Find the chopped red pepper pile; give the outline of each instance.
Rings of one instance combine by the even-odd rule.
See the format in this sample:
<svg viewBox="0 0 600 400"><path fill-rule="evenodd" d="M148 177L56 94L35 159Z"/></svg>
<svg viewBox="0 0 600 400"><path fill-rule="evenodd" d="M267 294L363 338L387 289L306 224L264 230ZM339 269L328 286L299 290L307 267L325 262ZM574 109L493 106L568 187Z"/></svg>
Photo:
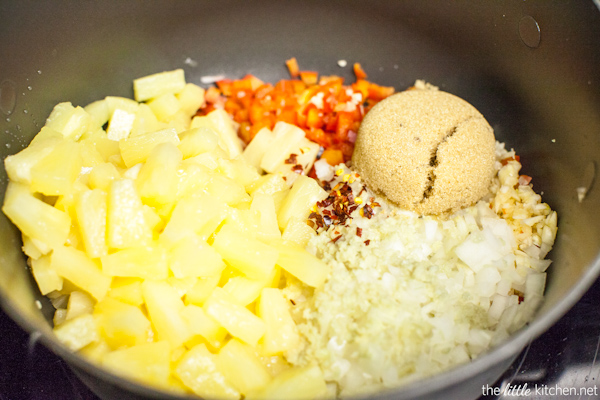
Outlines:
<svg viewBox="0 0 600 400"><path fill-rule="evenodd" d="M367 111L378 102L394 93L394 88L377 85L366 80L367 76L359 64L354 64L355 82L350 85L344 85L344 79L338 76L318 76L317 71L300 71L295 57L286 62L292 79L278 81L275 85L266 83L251 74L237 80L225 79L216 82L216 87L209 88L206 93L206 105L198 111L198 115L204 115L217 108L225 109L240 124L238 134L246 144L250 141L263 126L272 129L277 121L284 121L298 126L306 132L306 137L324 147L323 157L332 165L347 161L351 158L359 125Z"/></svg>

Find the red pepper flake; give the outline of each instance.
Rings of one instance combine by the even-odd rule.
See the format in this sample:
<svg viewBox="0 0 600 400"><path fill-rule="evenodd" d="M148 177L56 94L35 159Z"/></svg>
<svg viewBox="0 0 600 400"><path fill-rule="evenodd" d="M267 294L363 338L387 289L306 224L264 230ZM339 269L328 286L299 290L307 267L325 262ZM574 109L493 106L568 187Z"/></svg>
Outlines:
<svg viewBox="0 0 600 400"><path fill-rule="evenodd" d="M290 299L291 304L295 306L296 304L294 300L292 299Z"/></svg>
<svg viewBox="0 0 600 400"><path fill-rule="evenodd" d="M297 158L297 154L293 153L291 153L289 158L284 161L285 164L296 164L298 163Z"/></svg>
<svg viewBox="0 0 600 400"><path fill-rule="evenodd" d="M331 240L332 243L336 243L342 236L341 234L337 236Z"/></svg>
<svg viewBox="0 0 600 400"><path fill-rule="evenodd" d="M356 229L356 235L359 237L363 236L362 235L362 229L358 227Z"/></svg>
<svg viewBox="0 0 600 400"><path fill-rule="evenodd" d="M363 216L369 219L371 219L374 214L373 209L367 204L362 208L363 212Z"/></svg>
<svg viewBox="0 0 600 400"><path fill-rule="evenodd" d="M296 173L298 174L302 174L304 171L303 167L299 164L297 164L293 166L291 170ZM286 161L287 163L287 160Z"/></svg>
<svg viewBox="0 0 600 400"><path fill-rule="evenodd" d="M370 240L366 240L365 242L364 240L364 243L367 247L370 243Z"/></svg>

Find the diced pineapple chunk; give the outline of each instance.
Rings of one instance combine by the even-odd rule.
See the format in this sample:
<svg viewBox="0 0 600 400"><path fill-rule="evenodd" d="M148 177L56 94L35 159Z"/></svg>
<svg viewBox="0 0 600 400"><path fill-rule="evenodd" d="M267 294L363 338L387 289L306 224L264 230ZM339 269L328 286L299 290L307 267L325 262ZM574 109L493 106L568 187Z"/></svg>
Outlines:
<svg viewBox="0 0 600 400"><path fill-rule="evenodd" d="M172 348L176 348L182 345L191 337L192 333L188 325L181 315L184 305L176 290L167 283L163 281L157 281L145 280L142 285L143 296L152 324L158 333L160 340L166 340L171 344Z"/></svg>
<svg viewBox="0 0 600 400"><path fill-rule="evenodd" d="M262 389L251 395L247 396L248 399L277 399L284 400L307 399L313 399L327 396L327 386L322 372L317 365L289 369L281 373Z"/></svg>
<svg viewBox="0 0 600 400"><path fill-rule="evenodd" d="M218 109L211 112L205 116L198 116L193 118L190 127L193 128L205 126L212 129L219 134L219 145L226 151L230 158L234 158L242 153L242 142L234 128L233 121L232 119L225 110Z"/></svg>
<svg viewBox="0 0 600 400"><path fill-rule="evenodd" d="M198 110L198 109L204 105L205 101L205 90L197 85L191 83L187 83L181 92L176 95L180 102L182 111L183 111L190 117L194 115Z"/></svg>
<svg viewBox="0 0 600 400"><path fill-rule="evenodd" d="M218 368L232 385L243 394L250 393L263 387L271 381L271 376L258 357L252 348L236 339L231 339L219 352L217 358L217 364Z"/></svg>
<svg viewBox="0 0 600 400"><path fill-rule="evenodd" d="M150 322L138 307L107 297L96 305L94 313L100 333L112 348L130 347L136 345L142 344L148 341L148 336L151 330L151 326Z"/></svg>
<svg viewBox="0 0 600 400"><path fill-rule="evenodd" d="M107 130L107 135L108 139L115 141L119 141L122 139L126 139L130 135L136 116L134 113L131 113L121 109L116 109L112 114Z"/></svg>
<svg viewBox="0 0 600 400"><path fill-rule="evenodd" d="M207 192L218 198L223 202L233 206L243 203L250 203L251 197L247 194L243 185L230 178L220 174L212 174L207 185Z"/></svg>
<svg viewBox="0 0 600 400"><path fill-rule="evenodd" d="M108 108L109 118L111 117L118 108L129 113L135 114L139 106L138 102L129 98L114 96L107 96L105 99Z"/></svg>
<svg viewBox="0 0 600 400"><path fill-rule="evenodd" d="M295 217L291 217L281 237L285 240L294 242L305 248L311 238L316 235L315 230L308 225L306 219Z"/></svg>
<svg viewBox="0 0 600 400"><path fill-rule="evenodd" d="M224 290L229 293L236 303L245 306L249 305L257 299L262 289L270 283L270 280L254 280L241 276L236 276L229 279L223 287ZM274 275L275 271L274 268L272 275Z"/></svg>
<svg viewBox="0 0 600 400"><path fill-rule="evenodd" d="M292 318L289 311L289 302L285 300L279 289L275 288L263 288L261 293L258 310L258 316L266 323L266 331L262 341L262 349L266 355L276 355L288 351L296 349L301 343L297 327Z"/></svg>
<svg viewBox="0 0 600 400"><path fill-rule="evenodd" d="M279 165L283 163L288 158L290 154L298 145L305 136L305 134L303 130L294 125L280 121L275 126L273 132L275 139L266 151L261 161L260 167L267 172L274 172Z"/></svg>
<svg viewBox="0 0 600 400"><path fill-rule="evenodd" d="M135 100L139 102L145 101L169 93L179 93L186 87L185 76L183 69L175 69L177 70L163 72L146 76L133 81Z"/></svg>
<svg viewBox="0 0 600 400"><path fill-rule="evenodd" d="M130 135L131 137L140 135L146 133L158 131L167 128L167 123L159 122L157 118L150 107L146 104L141 103L139 106L135 114L135 119L131 131Z"/></svg>
<svg viewBox="0 0 600 400"><path fill-rule="evenodd" d="M168 278L168 264L166 251L161 246L153 245L144 246L130 247L101 257L102 267L102 272L108 276L133 277L144 279L150 279L159 280Z"/></svg>
<svg viewBox="0 0 600 400"><path fill-rule="evenodd" d="M91 343L79 350L78 353L88 359L101 365L102 359L105 355L111 351L110 347L104 340L100 339L100 340Z"/></svg>
<svg viewBox="0 0 600 400"><path fill-rule="evenodd" d="M92 314L94 307L95 301L87 294L83 292L79 291L72 291L69 295L66 318L67 321L75 318L81 315L88 314Z"/></svg>
<svg viewBox="0 0 600 400"><path fill-rule="evenodd" d="M106 192L108 192L111 182L122 177L116 167L111 163L104 163L99 165L93 167L93 168L89 175L89 179L88 184L93 189L100 189Z"/></svg>
<svg viewBox="0 0 600 400"><path fill-rule="evenodd" d="M104 157L96 148L96 145L90 141L81 141L81 139L78 143L82 161L82 168L79 174L81 178L85 174L89 174L90 167L94 167L102 164L105 162Z"/></svg>
<svg viewBox="0 0 600 400"><path fill-rule="evenodd" d="M217 198L209 195L201 195L197 197L187 197L179 200L172 213L170 219L160 237L160 240L167 244L172 245L192 233L200 233L203 228L208 225L215 229L225 217L224 206Z"/></svg>
<svg viewBox="0 0 600 400"><path fill-rule="evenodd" d="M250 210L259 212L260 216L259 221L259 225L258 236L263 240L277 239L281 238L281 233L278 226L274 200L273 197L265 194L258 194L253 197Z"/></svg>
<svg viewBox="0 0 600 400"><path fill-rule="evenodd" d="M141 200L135 188L134 180L129 179L120 179L112 182L108 196L108 222L107 227L109 247L118 249L128 247L145 245L152 237L151 231L145 219L143 205Z"/></svg>
<svg viewBox="0 0 600 400"><path fill-rule="evenodd" d="M56 195L61 195L69 192L71 186L80 173L82 165L80 146L78 143L68 140L64 140L55 146L51 153L46 156L33 167L31 169L31 190L35 192L39 192L49 196Z"/></svg>
<svg viewBox="0 0 600 400"><path fill-rule="evenodd" d="M114 351L103 356L102 365L116 374L130 378L146 384L163 388L167 388L169 384L171 353L169 343L165 341L158 341L160 342L140 344L132 347Z"/></svg>
<svg viewBox="0 0 600 400"><path fill-rule="evenodd" d="M243 186L247 187L260 178L256 168L250 165L240 156L239 156L234 159L230 160L222 158L218 160L218 165L217 172L221 173L229 178L234 180Z"/></svg>
<svg viewBox="0 0 600 400"><path fill-rule="evenodd" d="M51 266L50 260L51 262L50 256L43 256L35 260L31 260L31 270L40 290L41 294L45 295L53 291L58 291L62 289L63 285L63 280Z"/></svg>
<svg viewBox="0 0 600 400"><path fill-rule="evenodd" d="M182 160L182 155L178 148L170 142L158 144L151 152L146 162L141 169L137 179L137 183L141 197L148 204L166 204L175 201L177 193L177 171L179 164Z"/></svg>
<svg viewBox="0 0 600 400"><path fill-rule="evenodd" d="M221 347L227 335L227 331L215 320L211 317L207 315L205 311L201 307L191 304L185 307L181 312L182 315L188 324L193 334L201 336L212 348L217 349Z"/></svg>
<svg viewBox="0 0 600 400"><path fill-rule="evenodd" d="M276 264L306 284L313 287L318 287L322 285L328 277L330 270L329 265L309 253L302 247L292 242L281 241L277 243L273 242L272 246L278 250L279 254Z"/></svg>
<svg viewBox="0 0 600 400"><path fill-rule="evenodd" d="M110 297L128 304L136 306L140 306L143 302L141 286L142 281L136 278L122 277L114 277L108 295Z"/></svg>
<svg viewBox="0 0 600 400"><path fill-rule="evenodd" d="M176 376L189 388L196 394L205 398L232 399L240 399L240 393L235 389L231 385L217 368L216 361L216 356L210 353L204 344L198 344L187 352L179 362L175 369Z"/></svg>
<svg viewBox="0 0 600 400"><path fill-rule="evenodd" d="M228 224L225 224L216 236L213 246L226 261L232 266L250 278L255 279L267 279L271 273L278 257L277 250L253 238L241 234Z"/></svg>
<svg viewBox="0 0 600 400"><path fill-rule="evenodd" d="M147 103L159 121L165 122L166 121L180 110L181 106L178 99L171 93L167 93L155 98Z"/></svg>
<svg viewBox="0 0 600 400"><path fill-rule="evenodd" d="M9 182L7 188L5 195L4 203L2 210L7 217L27 236L53 247L64 244L69 234L71 224L71 220L68 214L53 207L40 200L32 195L26 186L15 182Z"/></svg>
<svg viewBox="0 0 600 400"><path fill-rule="evenodd" d="M176 198L180 199L186 196L193 195L205 189L210 177L210 175L207 168L188 161L184 161L177 172L177 191Z"/></svg>
<svg viewBox="0 0 600 400"><path fill-rule="evenodd" d="M106 242L107 201L107 196L105 192L99 189L83 191L77 198L75 206L77 220L87 254L92 258L96 258L107 254L108 250Z"/></svg>
<svg viewBox="0 0 600 400"><path fill-rule="evenodd" d="M327 193L323 190L315 180L306 176L300 176L293 185L291 190L284 200L278 214L278 224L281 229L285 229L291 217L307 218L310 213L310 209L319 201L327 197Z"/></svg>
<svg viewBox="0 0 600 400"><path fill-rule="evenodd" d="M277 174L267 174L262 176L247 187L248 193L252 195L253 197L259 194L272 195L283 190L287 188L287 184L281 175Z"/></svg>
<svg viewBox="0 0 600 400"><path fill-rule="evenodd" d="M80 141L94 146L96 150L100 153L104 161L106 162L115 157L120 154L119 143L115 141L108 139L107 133L100 129L85 135Z"/></svg>
<svg viewBox="0 0 600 400"><path fill-rule="evenodd" d="M217 286L220 280L220 276L212 276L210 277L202 278L198 279L195 285L189 290L187 292L185 296L185 304L192 304L202 306Z"/></svg>
<svg viewBox="0 0 600 400"><path fill-rule="evenodd" d="M66 138L77 140L85 133L89 126L91 121L90 115L81 107L73 107L70 102L65 102L57 104L46 121L46 126L62 134Z"/></svg>
<svg viewBox="0 0 600 400"><path fill-rule="evenodd" d="M264 335L266 327L264 322L245 307L235 303L229 294L221 288L217 287L213 291L211 295L207 300L204 306L206 313L220 323L232 336L236 337L249 344L255 346L260 338Z"/></svg>
<svg viewBox="0 0 600 400"><path fill-rule="evenodd" d="M59 246L54 249L51 255L51 268L55 270L58 274L92 295L96 300L101 300L105 296L109 289L111 282L111 278L103 273L95 262L88 257L84 252L70 247Z"/></svg>
<svg viewBox="0 0 600 400"><path fill-rule="evenodd" d="M34 140L29 146L18 153L5 158L4 163L8 176L11 181L29 184L31 183L31 170L41 161L53 151L56 145L64 141L61 134L47 127L43 127Z"/></svg>
<svg viewBox="0 0 600 400"><path fill-rule="evenodd" d="M273 143L275 136L272 131L267 128L262 128L254 137L250 143L246 147L243 152L243 156L246 161L251 165L262 171L261 165L261 161L266 151L270 148Z"/></svg>
<svg viewBox="0 0 600 400"><path fill-rule="evenodd" d="M94 317L90 314L85 314L63 323L54 329L54 332L59 340L71 350L76 351L86 346L91 343L99 340L99 336Z"/></svg>
<svg viewBox="0 0 600 400"><path fill-rule="evenodd" d="M183 132L180 135L181 142L178 147L182 152L185 159L196 156L200 154L214 150L218 144L219 137L218 134L211 129L206 127L202 127L198 128L193 128Z"/></svg>
<svg viewBox="0 0 600 400"><path fill-rule="evenodd" d="M193 234L183 238L171 249L170 264L170 268L176 278L219 276L225 267L225 264L219 254L209 245L197 235Z"/></svg>
<svg viewBox="0 0 600 400"><path fill-rule="evenodd" d="M121 151L121 156L125 164L128 168L145 161L154 147L161 143L170 142L176 145L179 145L179 138L175 129L171 128L142 134L119 141L119 147Z"/></svg>
<svg viewBox="0 0 600 400"><path fill-rule="evenodd" d="M96 126L100 128L107 123L110 117L109 108L106 100L102 99L91 103L84 107L84 110L90 115L91 119Z"/></svg>

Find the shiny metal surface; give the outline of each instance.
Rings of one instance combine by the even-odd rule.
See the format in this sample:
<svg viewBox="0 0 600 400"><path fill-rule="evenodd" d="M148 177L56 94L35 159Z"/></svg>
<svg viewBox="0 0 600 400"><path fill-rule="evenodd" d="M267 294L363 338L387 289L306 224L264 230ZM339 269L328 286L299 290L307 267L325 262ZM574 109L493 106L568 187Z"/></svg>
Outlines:
<svg viewBox="0 0 600 400"><path fill-rule="evenodd" d="M222 74L237 78L249 72L271 82L288 76L283 62L294 55L303 68L353 79L350 67L340 68L336 61L360 62L372 81L402 89L423 78L468 100L486 116L499 139L518 150L526 173L534 177L534 189L544 192L544 198L559 214L559 233L548 278L547 298L535 321L503 344L471 363L427 380L375 397L408 399L473 398L480 394L480 384L495 382L517 354L533 338L550 328L582 295L600 272L600 189L593 184L600 154L600 14L593 1L455 1L360 1L219 2L201 1L126 1L111 3L66 1L28 2L0 2L0 155L4 157L23 148L43 124L52 107L61 100L83 105L107 95L132 96L131 79L159 71L183 67L188 81L199 84L201 76ZM20 236L4 216L0 216L0 296L4 309L29 332L41 332L41 341L83 373L93 377L89 382L108 399L124 389L149 397L165 397L106 373L69 352L52 337L46 321L52 313L49 303L38 295L20 251ZM579 187L589 188L583 201L578 200ZM531 18L538 24L539 42L531 28ZM6 174L0 171L0 193L6 185ZM35 300L42 301L41 314L35 305Z"/></svg>

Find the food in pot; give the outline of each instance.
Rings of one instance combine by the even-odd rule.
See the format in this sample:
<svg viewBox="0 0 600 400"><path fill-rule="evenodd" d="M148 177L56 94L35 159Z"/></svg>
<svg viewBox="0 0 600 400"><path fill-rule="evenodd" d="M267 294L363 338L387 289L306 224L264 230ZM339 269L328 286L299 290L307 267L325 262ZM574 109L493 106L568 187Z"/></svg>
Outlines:
<svg viewBox="0 0 600 400"><path fill-rule="evenodd" d="M495 154L495 141L493 130L482 115L470 104L454 95L436 90L411 90L395 94L378 103L366 116L360 127L352 162L353 167L358 171L371 189L382 194L403 208L426 214L449 213L473 204L487 193L492 177L496 172L494 168Z"/></svg>
<svg viewBox="0 0 600 400"><path fill-rule="evenodd" d="M354 87L344 88L340 79L305 76L308 82L268 86L248 77L241 80L247 93L231 82L229 95L257 101L259 87L275 96L274 90L304 85L304 91L285 93L294 106L295 123L258 118L237 124L227 111L228 94L186 83L181 69L141 78L134 82L135 100L109 96L83 108L60 102L28 147L4 161L10 179L2 210L23 233L23 250L42 294L48 295L55 307L54 332L66 346L116 373L160 389L212 398L305 398L340 397L392 387L442 370L475 357L528 322L542 298L549 253L556 233L556 215L531 188L530 178L519 174L518 156L495 144L492 180L481 201L449 214L422 216L375 193L361 175L343 163L352 144L349 125L344 125L345 108L355 107L354 128L361 119L365 104L355 104ZM315 106L322 121L330 117L332 131L298 123L307 103ZM331 147L324 148L315 141L318 128ZM366 82L363 70L355 67L359 81ZM276 106L265 115L282 115ZM323 99L326 93L337 93L336 97ZM367 107L383 99L373 97ZM330 110L324 105L337 102Z"/></svg>

